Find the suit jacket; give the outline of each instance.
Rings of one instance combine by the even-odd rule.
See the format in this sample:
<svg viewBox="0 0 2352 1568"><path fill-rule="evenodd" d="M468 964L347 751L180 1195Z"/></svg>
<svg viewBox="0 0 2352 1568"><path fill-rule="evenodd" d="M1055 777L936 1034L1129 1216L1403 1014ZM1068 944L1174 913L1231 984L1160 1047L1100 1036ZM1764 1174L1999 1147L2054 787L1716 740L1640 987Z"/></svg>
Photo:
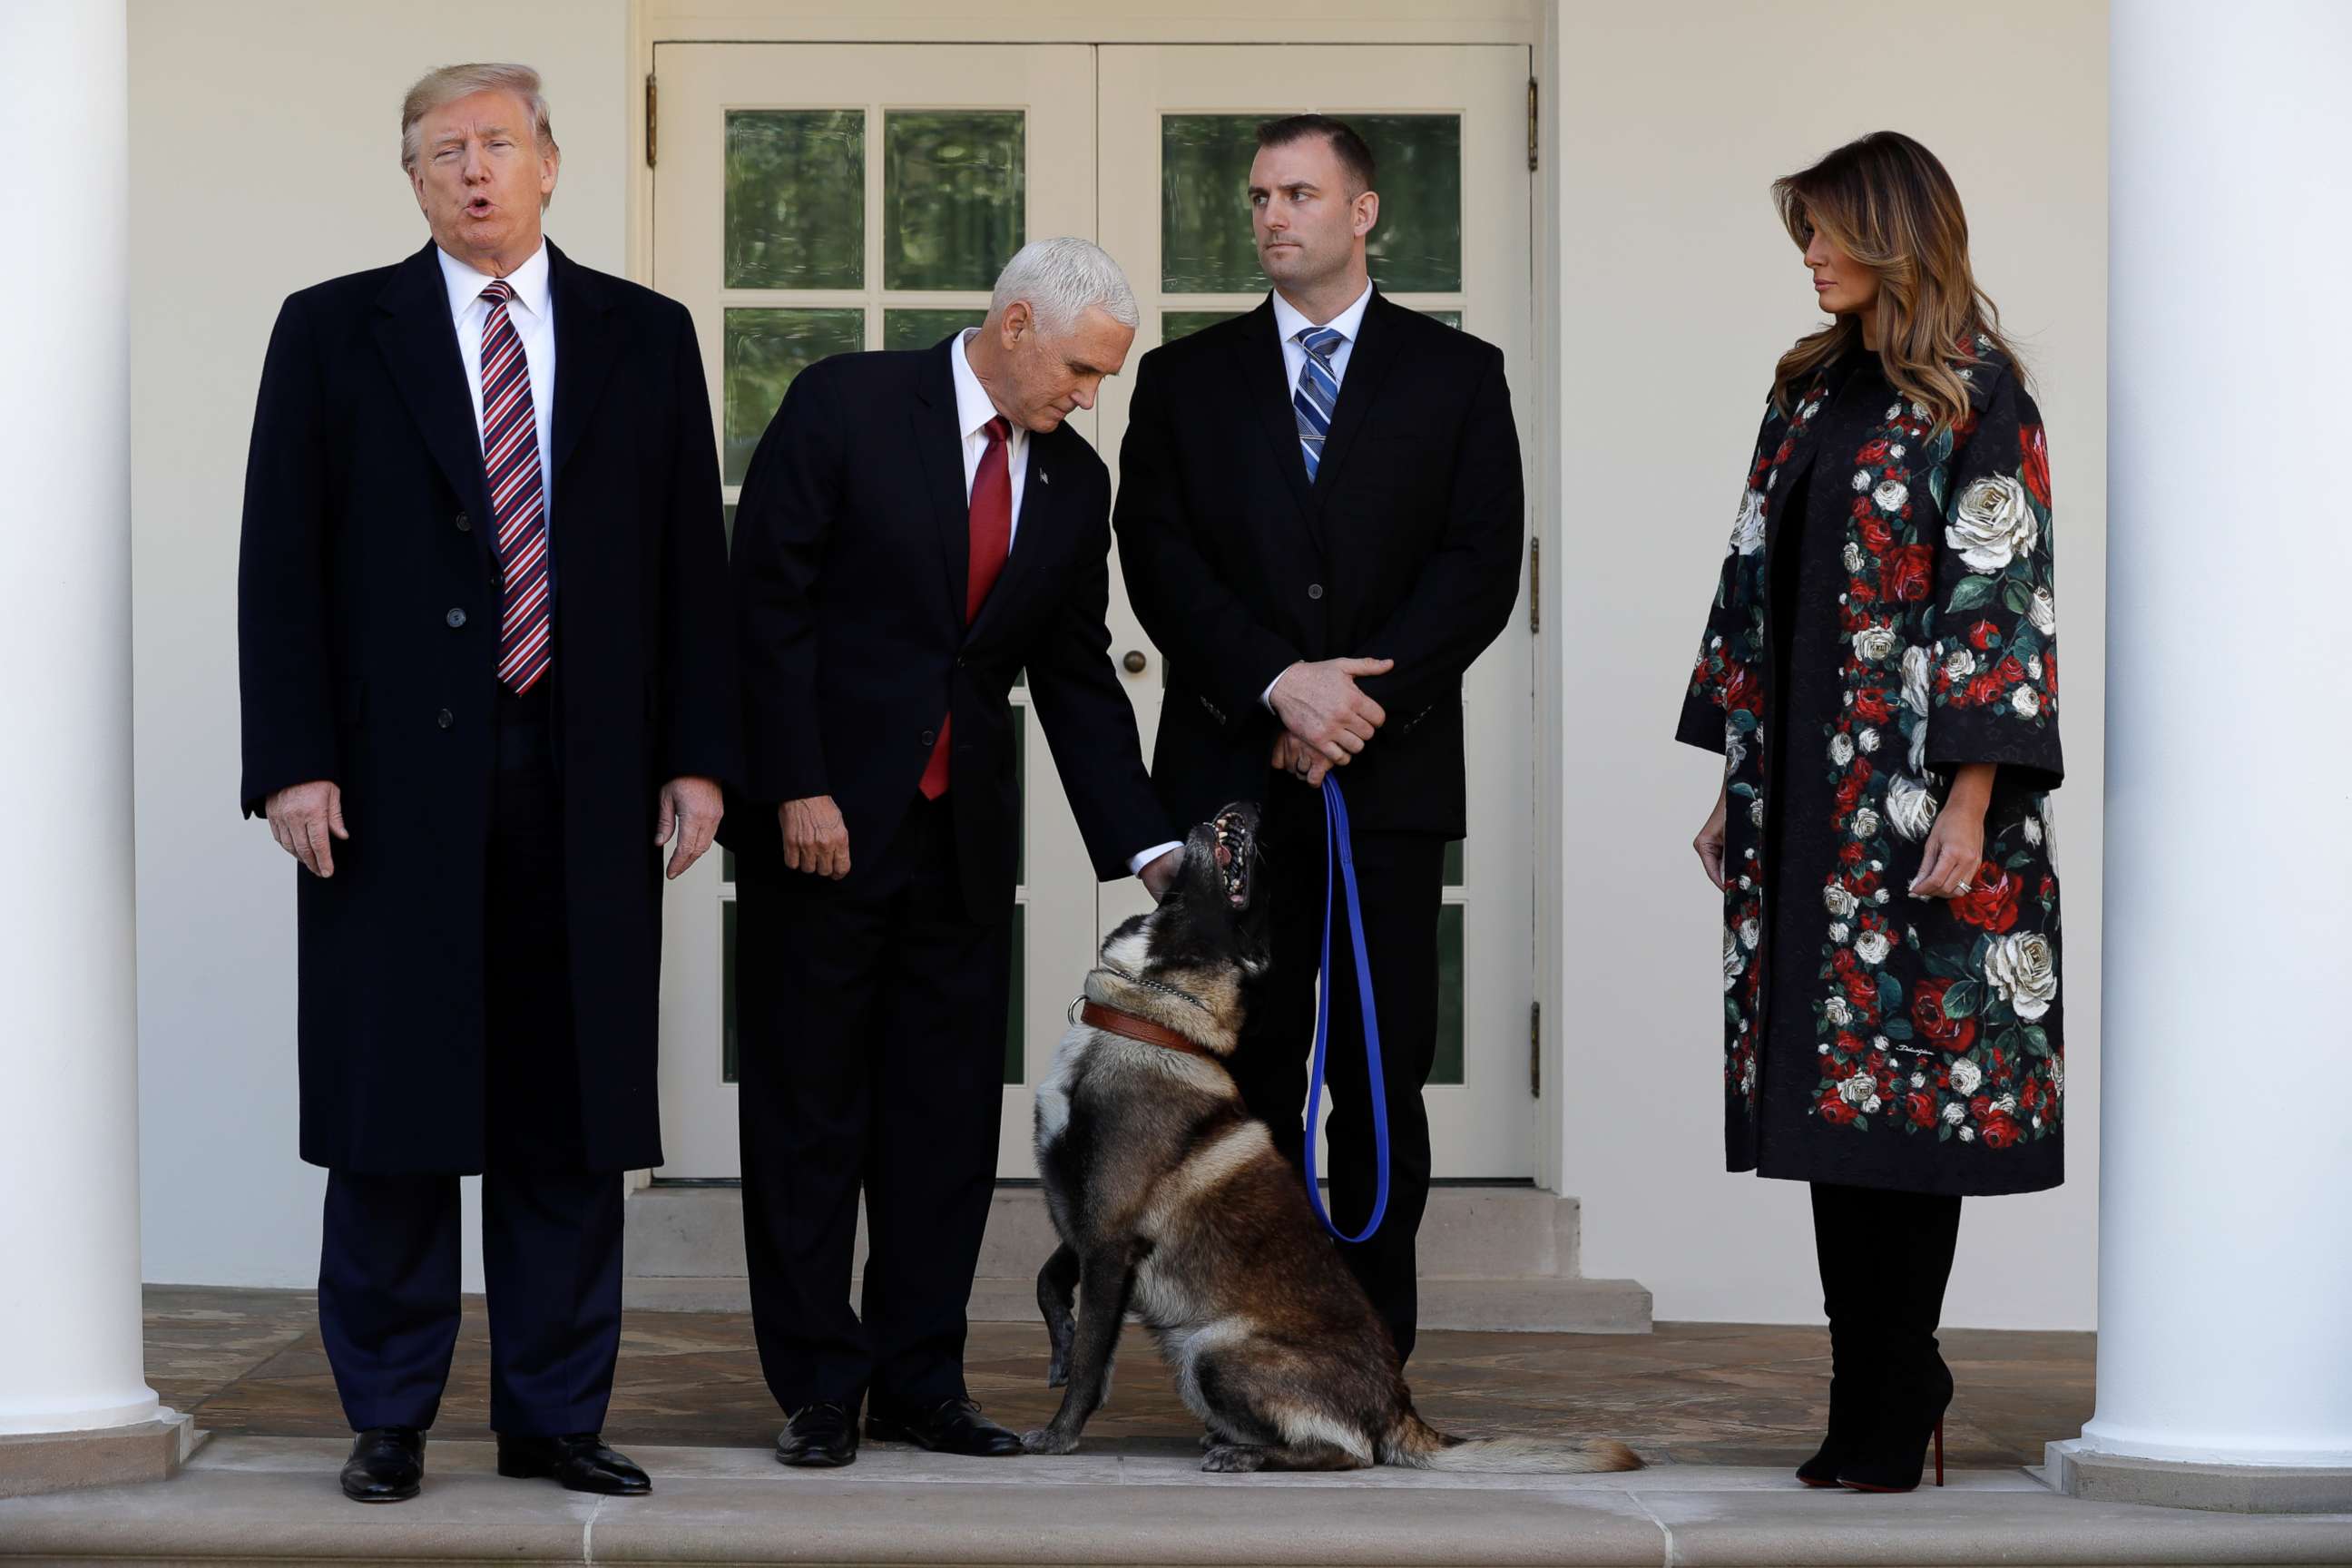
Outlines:
<svg viewBox="0 0 2352 1568"><path fill-rule="evenodd" d="M349 831L329 880L298 870L301 1157L318 1164L371 1172L479 1171L484 1154L484 974L498 942L483 921L499 612L482 454L442 272L430 243L399 265L345 277L291 295L281 310L265 361L247 471L238 600L244 809L251 816L277 788L321 778L340 784ZM677 302L577 264L549 245L557 365L548 466L550 549L556 563L552 682L563 811L564 900L585 1144L593 1166L638 1168L660 1163L656 1082L661 861L652 841L659 784L675 775L731 776L739 768L738 708L723 616L725 547L712 423L692 321Z"/></svg>
<svg viewBox="0 0 2352 1568"><path fill-rule="evenodd" d="M851 843L851 892L914 802L942 719L952 713L950 790L962 884L971 918L988 924L1010 920L1021 831L1017 740L1007 694L1022 673L1097 873L1105 881L1128 875L1129 858L1170 837L1141 762L1131 708L1108 657L1108 471L1089 445L1068 426L1028 438L1022 507L1012 551L976 621L965 623L971 530L949 339L928 351L839 355L801 372L755 452L738 506L731 567L743 683L747 763L743 804L729 812L727 833L742 877L783 876L778 803L830 795L843 814Z"/></svg>
<svg viewBox="0 0 2352 1568"><path fill-rule="evenodd" d="M1122 451L1117 531L1130 601L1170 664L1154 762L1155 785L1175 821L1198 821L1231 799L1266 797L1271 748L1280 728L1259 696L1291 662L1353 656L1393 658L1394 669L1359 683L1387 712L1379 735L1339 773L1356 827L1462 837L1465 830L1462 676L1505 626L1517 596L1525 512L1519 452L1500 351L1374 293L1352 348L1318 473L1310 482L1300 450L1272 303L1155 350L1142 359Z"/></svg>

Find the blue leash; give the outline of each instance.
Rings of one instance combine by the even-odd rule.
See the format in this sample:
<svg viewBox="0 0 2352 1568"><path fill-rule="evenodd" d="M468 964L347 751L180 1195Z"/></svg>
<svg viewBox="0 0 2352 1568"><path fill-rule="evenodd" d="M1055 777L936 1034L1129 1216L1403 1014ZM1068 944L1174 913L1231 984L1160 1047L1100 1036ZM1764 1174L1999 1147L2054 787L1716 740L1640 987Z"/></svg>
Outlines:
<svg viewBox="0 0 2352 1568"><path fill-rule="evenodd" d="M1336 775L1327 774L1321 786L1326 808L1327 885L1315 1043L1306 1114L1305 1175L1309 1204L1327 1230L1342 1243L1361 1243L1374 1235L1383 1221L1390 1194L1391 1164L1390 1137L1379 1033L1347 811ZM1317 1152L1319 1104L1324 1088L1331 1008L1330 978L1332 873L1335 844L1337 866L1344 887L1363 1027L1377 1163L1376 1196L1370 1218L1360 1235L1347 1237L1331 1221L1318 1185Z"/></svg>

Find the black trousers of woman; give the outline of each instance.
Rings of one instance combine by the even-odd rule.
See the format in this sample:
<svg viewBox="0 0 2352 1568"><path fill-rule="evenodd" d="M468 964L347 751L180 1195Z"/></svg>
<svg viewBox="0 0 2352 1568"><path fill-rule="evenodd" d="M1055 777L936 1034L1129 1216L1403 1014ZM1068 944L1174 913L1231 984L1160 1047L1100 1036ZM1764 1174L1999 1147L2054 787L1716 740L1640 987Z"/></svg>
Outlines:
<svg viewBox="0 0 2352 1568"><path fill-rule="evenodd" d="M1817 1256L1832 1335L1833 1362L1829 1432L1820 1453L1800 1468L1799 1478L1814 1486L1843 1485L1864 1489L1908 1489L1918 1483L1928 1437L1950 1398L1952 1384L1935 1338L1955 1253L1961 1198L1948 1195L1817 1183L1811 1185Z"/></svg>

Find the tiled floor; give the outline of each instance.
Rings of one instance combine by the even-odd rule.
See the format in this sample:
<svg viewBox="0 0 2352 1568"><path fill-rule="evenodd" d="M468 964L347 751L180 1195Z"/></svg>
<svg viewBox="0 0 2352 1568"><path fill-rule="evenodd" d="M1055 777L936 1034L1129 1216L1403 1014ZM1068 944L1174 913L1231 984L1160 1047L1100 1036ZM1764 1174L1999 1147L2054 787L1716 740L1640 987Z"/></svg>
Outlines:
<svg viewBox="0 0 2352 1568"><path fill-rule="evenodd" d="M1822 1329L1670 1322L1643 1336L1425 1332L1409 1371L1420 1409L1440 1427L1473 1435L1589 1435L1622 1437L1650 1460L1718 1465L1792 1465L1810 1452L1824 1416L1828 1346ZM167 1405L196 1414L200 1426L225 1436L330 1436L346 1433L308 1293L164 1287L147 1291L148 1378ZM637 1312L628 1315L607 1434L616 1444L764 1447L782 1419L761 1380L746 1315ZM1947 1426L1952 1463L1971 1468L2039 1464L2044 1441L2076 1436L2092 1413L2093 1335L1952 1331L1943 1340L1960 1390ZM1044 1385L1044 1331L1029 1325L974 1325L967 1358L971 1389L990 1415L1017 1429L1044 1423L1059 1398ZM1088 1426L1088 1447L1097 1452L1198 1436L1146 1337L1129 1330L1111 1404ZM488 1331L479 1300L470 1300L436 1437L445 1440L487 1436Z"/></svg>

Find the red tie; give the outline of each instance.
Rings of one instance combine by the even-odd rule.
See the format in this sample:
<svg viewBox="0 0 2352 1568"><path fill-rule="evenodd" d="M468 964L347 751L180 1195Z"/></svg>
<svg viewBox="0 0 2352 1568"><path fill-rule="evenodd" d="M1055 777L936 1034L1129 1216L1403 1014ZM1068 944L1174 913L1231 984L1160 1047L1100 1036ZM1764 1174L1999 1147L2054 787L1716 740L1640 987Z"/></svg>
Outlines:
<svg viewBox="0 0 2352 1568"><path fill-rule="evenodd" d="M480 293L489 302L480 351L484 457L493 516L495 550L501 570L501 612L497 678L519 695L530 690L551 664L551 626L543 482L537 426L525 353L507 309L515 290L503 279L490 281Z"/></svg>
<svg viewBox="0 0 2352 1568"><path fill-rule="evenodd" d="M1013 511L1008 457L1009 422L1000 415L983 427L988 444L977 468L969 505L969 566L965 626L976 620L1009 555ZM937 800L950 788L951 715L941 720L938 738L919 786L926 798Z"/></svg>

